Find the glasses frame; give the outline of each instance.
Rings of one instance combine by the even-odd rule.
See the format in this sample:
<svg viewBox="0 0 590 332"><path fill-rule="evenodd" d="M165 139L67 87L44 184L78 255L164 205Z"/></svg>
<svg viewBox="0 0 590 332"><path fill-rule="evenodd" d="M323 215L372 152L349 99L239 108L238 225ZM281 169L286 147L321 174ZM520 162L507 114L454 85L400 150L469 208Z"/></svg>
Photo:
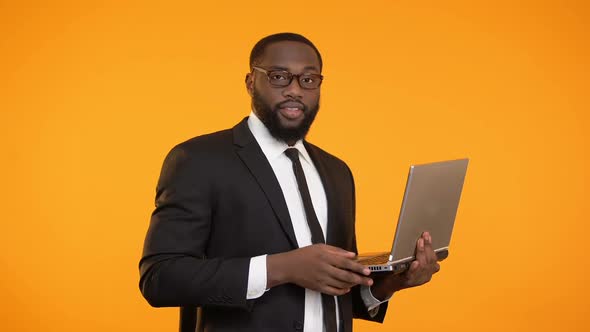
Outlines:
<svg viewBox="0 0 590 332"><path fill-rule="evenodd" d="M267 76L268 81L271 86L284 88L290 86L295 76L299 85L302 89L310 90L314 90L320 88L324 78L324 76L320 74L310 74L306 73L302 74L294 74L288 71L284 70L269 70L256 66L252 66L253 69L263 73ZM288 84L284 85L285 86L273 84L271 81L270 74L272 72L282 72L288 74L289 80ZM312 75L318 77L320 81L317 87L313 88L309 88L305 87L301 84L300 77L306 75Z"/></svg>

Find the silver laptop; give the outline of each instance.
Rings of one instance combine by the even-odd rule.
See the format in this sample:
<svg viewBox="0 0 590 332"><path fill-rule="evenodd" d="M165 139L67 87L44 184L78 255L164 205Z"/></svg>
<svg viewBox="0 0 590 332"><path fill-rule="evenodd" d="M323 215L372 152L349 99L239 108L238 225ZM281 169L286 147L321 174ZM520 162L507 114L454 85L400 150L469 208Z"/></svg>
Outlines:
<svg viewBox="0 0 590 332"><path fill-rule="evenodd" d="M357 257L357 261L367 266L373 272L390 271L401 273L408 269L415 256L416 243L424 231L428 231L431 235L433 241L432 246L439 260L445 259L448 255L448 249L468 164L469 159L461 159L457 160L447 161L411 166L410 168L396 231L391 251L382 253L362 254Z"/></svg>

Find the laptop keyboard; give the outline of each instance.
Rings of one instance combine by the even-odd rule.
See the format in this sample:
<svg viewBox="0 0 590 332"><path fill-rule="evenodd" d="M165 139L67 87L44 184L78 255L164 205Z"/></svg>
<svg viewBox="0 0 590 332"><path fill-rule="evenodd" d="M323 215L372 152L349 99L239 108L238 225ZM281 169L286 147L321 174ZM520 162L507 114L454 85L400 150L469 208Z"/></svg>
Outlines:
<svg viewBox="0 0 590 332"><path fill-rule="evenodd" d="M362 259L358 261L360 263L364 265L376 265L388 263L390 254L386 253L381 255L371 257Z"/></svg>

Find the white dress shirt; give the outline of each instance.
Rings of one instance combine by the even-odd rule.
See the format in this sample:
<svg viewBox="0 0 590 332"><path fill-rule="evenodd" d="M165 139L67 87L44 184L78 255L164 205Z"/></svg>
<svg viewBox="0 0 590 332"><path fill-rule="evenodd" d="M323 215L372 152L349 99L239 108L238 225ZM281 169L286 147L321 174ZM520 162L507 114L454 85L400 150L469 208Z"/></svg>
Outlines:
<svg viewBox="0 0 590 332"><path fill-rule="evenodd" d="M311 245L311 233L306 218L303 204L293 170L291 161L284 152L289 146L285 142L275 139L257 116L252 111L248 120L248 126L271 166L282 190L288 209L299 248ZM290 148L295 148L299 151L301 163L304 171L313 205L325 239L327 227L327 200L320 176L304 146L300 139ZM323 311L321 293L305 288L304 332L324 331L323 324ZM247 299L254 299L263 295L266 289L267 281L266 254L252 258L250 262L247 295ZM372 317L378 312L379 304L384 302L374 298L370 291L370 287L362 286L360 294ZM337 322L340 324L337 310Z"/></svg>

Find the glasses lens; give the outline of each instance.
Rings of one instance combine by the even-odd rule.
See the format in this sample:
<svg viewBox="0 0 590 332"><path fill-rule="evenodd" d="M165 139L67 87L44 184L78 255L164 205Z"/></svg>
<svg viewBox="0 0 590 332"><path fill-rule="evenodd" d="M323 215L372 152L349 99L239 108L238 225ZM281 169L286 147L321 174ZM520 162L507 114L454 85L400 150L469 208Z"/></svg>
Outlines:
<svg viewBox="0 0 590 332"><path fill-rule="evenodd" d="M306 74L299 77L299 82L301 86L302 87L308 89L314 89L319 87L323 78L319 75L315 74Z"/></svg>
<svg viewBox="0 0 590 332"><path fill-rule="evenodd" d="M284 71L270 71L268 74L269 80L272 85L281 87L288 86L290 83L292 78L292 74L288 72Z"/></svg>

